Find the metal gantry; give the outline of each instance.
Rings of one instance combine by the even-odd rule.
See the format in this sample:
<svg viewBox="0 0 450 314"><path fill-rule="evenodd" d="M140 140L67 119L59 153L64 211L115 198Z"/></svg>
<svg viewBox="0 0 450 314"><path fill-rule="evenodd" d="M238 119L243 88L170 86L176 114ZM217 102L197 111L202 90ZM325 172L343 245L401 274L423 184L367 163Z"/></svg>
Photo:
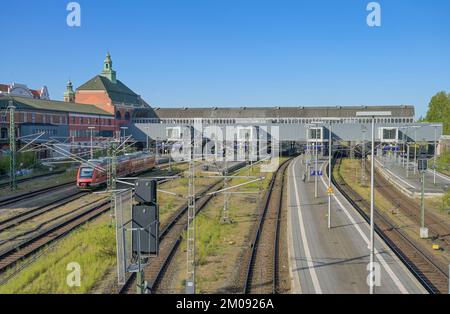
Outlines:
<svg viewBox="0 0 450 314"><path fill-rule="evenodd" d="M229 197L229 193L225 192L224 193L223 198L224 202L221 220L222 223L226 223L230 222L229 216L228 205ZM225 157L224 163L224 167L223 176L224 174L223 188L226 189L228 188L228 164Z"/></svg>
<svg viewBox="0 0 450 314"><path fill-rule="evenodd" d="M191 158L189 162L188 179L188 215L187 238L187 267L186 290L186 294L195 294L195 228L195 216L196 212L195 195L195 163L194 158Z"/></svg>
<svg viewBox="0 0 450 314"><path fill-rule="evenodd" d="M365 139L366 130L367 130L363 125L362 130L362 137L361 156L361 184L362 186L366 186L366 171L365 173L366 165L366 150L365 152L366 144L366 137Z"/></svg>
<svg viewBox="0 0 450 314"><path fill-rule="evenodd" d="M13 101L9 101L8 109L9 111L9 133L10 155L10 187L12 191L15 191L17 187L16 174L16 144L15 121L15 107L13 103Z"/></svg>

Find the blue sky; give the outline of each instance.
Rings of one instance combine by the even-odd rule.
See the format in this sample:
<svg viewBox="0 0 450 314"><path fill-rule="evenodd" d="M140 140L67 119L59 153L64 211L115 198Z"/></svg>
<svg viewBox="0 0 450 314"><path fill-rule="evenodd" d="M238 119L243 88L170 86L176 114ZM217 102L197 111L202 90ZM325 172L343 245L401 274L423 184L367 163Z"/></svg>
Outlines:
<svg viewBox="0 0 450 314"><path fill-rule="evenodd" d="M31 0L27 1L2 1L2 18L0 24L2 31L2 48L0 52L0 83L22 82L32 87L48 86L52 99L62 99L66 83L69 78L78 86L100 72L106 52L110 50L119 79L156 107L191 106L266 106L411 104L416 105L418 116L424 114L431 95L441 90L450 91L450 0L379 0L382 10L382 27L370 29L366 23L368 0L271 0L183 0L137 1L80 0L82 24L80 28L71 28L66 25L66 6L69 1L59 0Z"/></svg>

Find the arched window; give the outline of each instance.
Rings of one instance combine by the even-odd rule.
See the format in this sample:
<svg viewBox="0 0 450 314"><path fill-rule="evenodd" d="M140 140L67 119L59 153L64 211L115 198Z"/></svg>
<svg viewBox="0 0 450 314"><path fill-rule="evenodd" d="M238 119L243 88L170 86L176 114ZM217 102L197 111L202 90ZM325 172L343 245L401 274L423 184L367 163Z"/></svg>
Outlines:
<svg viewBox="0 0 450 314"><path fill-rule="evenodd" d="M117 111L116 114L116 118L117 120L121 120L121 115L120 111Z"/></svg>
<svg viewBox="0 0 450 314"><path fill-rule="evenodd" d="M125 114L125 120L129 121L130 119L130 114L131 113L127 112Z"/></svg>

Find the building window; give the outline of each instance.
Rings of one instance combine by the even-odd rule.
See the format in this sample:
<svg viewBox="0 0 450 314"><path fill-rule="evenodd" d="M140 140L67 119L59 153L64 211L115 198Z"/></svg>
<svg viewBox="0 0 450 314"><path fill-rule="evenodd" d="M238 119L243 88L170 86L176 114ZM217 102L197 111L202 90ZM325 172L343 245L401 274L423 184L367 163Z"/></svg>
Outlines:
<svg viewBox="0 0 450 314"><path fill-rule="evenodd" d="M121 120L121 115L120 111L117 111L116 114L116 118L117 120Z"/></svg>
<svg viewBox="0 0 450 314"><path fill-rule="evenodd" d="M1 138L4 139L8 138L8 129L6 128L1 128Z"/></svg>
<svg viewBox="0 0 450 314"><path fill-rule="evenodd" d="M310 129L309 139L312 140L322 140L322 129L320 128L312 128L314 129Z"/></svg>
<svg viewBox="0 0 450 314"><path fill-rule="evenodd" d="M125 120L129 121L130 119L130 114L131 113L127 112L125 114Z"/></svg>

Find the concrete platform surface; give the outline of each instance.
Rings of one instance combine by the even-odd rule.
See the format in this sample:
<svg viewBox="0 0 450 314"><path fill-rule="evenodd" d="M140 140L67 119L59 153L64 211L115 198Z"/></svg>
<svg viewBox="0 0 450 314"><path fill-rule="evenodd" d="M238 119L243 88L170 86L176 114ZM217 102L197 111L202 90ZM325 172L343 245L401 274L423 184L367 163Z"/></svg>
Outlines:
<svg viewBox="0 0 450 314"><path fill-rule="evenodd" d="M405 165L404 167L400 161L394 158L384 157L376 157L376 163L377 167L382 167L391 178L405 189L406 189L417 195L421 192L421 175L416 168L416 173L414 173L414 162L411 160L408 173ZM450 186L450 178L441 174L436 171L436 181L434 181L434 171L428 170L425 174L425 193L430 194L441 194L446 192Z"/></svg>
<svg viewBox="0 0 450 314"><path fill-rule="evenodd" d="M305 168L302 155L293 161L288 170L288 228L289 256L293 293L316 294L333 294L337 293L352 294L364 294L369 293L369 287L367 283L369 256L369 226L345 198L334 189L335 194L332 198L332 227L329 231L327 224L328 198L326 192L328 179L324 177L318 177L319 198L314 197L314 177L308 182L303 181ZM379 265L380 275L380 286L375 287L375 293L392 294L425 293L427 292L382 240L376 235L376 261ZM323 168L326 161L322 161L318 164Z"/></svg>

